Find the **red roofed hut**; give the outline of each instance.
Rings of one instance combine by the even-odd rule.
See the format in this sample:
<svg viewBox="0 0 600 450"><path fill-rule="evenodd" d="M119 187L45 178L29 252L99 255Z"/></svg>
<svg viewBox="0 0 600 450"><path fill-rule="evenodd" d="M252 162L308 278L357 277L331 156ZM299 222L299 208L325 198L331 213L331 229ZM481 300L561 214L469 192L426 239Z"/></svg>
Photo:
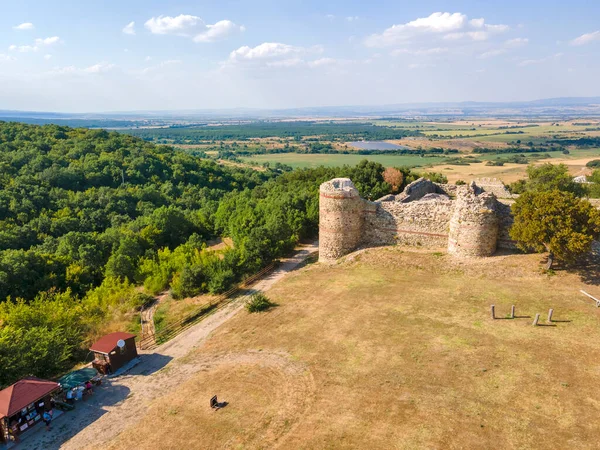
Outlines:
<svg viewBox="0 0 600 450"><path fill-rule="evenodd" d="M7 441L10 435L16 437L33 426L37 423L42 421L42 415L45 410L51 409L50 404L51 395L60 390L60 385L55 382L40 379L33 377L29 377L23 379L1 391L0 392L0 441Z"/></svg>
<svg viewBox="0 0 600 450"><path fill-rule="evenodd" d="M110 373L114 372L138 356L135 341L136 335L130 333L120 332L116 332L104 336L91 346L90 350L94 352L95 358L93 365L100 373Z"/></svg>

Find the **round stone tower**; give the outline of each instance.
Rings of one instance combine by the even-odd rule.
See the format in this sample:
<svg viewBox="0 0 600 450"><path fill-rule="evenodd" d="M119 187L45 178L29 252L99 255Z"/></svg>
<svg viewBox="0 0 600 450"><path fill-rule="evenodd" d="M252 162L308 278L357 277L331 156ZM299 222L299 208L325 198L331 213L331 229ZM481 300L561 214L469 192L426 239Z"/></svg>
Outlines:
<svg viewBox="0 0 600 450"><path fill-rule="evenodd" d="M475 256L479 257L490 256L496 251L499 227L499 220L495 210L496 199L493 194L487 193L476 194L474 187L458 194L454 213L450 222L448 249L449 253L464 256Z"/></svg>
<svg viewBox="0 0 600 450"><path fill-rule="evenodd" d="M359 245L362 235L364 220L364 201L350 179L344 178L337 178L324 183L320 187L319 245L319 262L331 262L351 252Z"/></svg>

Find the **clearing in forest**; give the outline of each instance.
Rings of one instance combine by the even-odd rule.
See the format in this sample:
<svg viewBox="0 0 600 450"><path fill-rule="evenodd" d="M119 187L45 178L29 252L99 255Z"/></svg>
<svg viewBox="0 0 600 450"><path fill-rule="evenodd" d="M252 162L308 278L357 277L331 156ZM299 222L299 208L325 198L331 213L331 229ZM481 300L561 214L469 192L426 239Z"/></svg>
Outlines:
<svg viewBox="0 0 600 450"><path fill-rule="evenodd" d="M600 310L578 292L582 288L600 297L597 265L579 273L558 272L552 276L540 271L540 255L507 255L469 261L454 259L442 253L429 253L395 247L367 250L332 266L315 264L291 273L268 293L278 306L266 313L252 314L242 311L214 332L204 345L188 355L185 363L196 368L187 379L147 405L145 413L103 448L118 449L149 448L346 448L597 448L600 395L596 385L600 372ZM549 326L532 327L533 316L540 312L543 319L551 307L556 321ZM517 320L491 320L490 305L495 303L497 316L505 317L516 304ZM230 404L215 413L208 405L213 393Z"/></svg>

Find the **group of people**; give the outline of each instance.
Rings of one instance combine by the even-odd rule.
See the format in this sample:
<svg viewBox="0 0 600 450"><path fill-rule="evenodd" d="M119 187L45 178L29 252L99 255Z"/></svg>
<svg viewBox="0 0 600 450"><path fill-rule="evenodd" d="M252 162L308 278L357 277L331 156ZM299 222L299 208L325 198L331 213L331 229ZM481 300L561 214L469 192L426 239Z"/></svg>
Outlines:
<svg viewBox="0 0 600 450"><path fill-rule="evenodd" d="M25 409L11 420L9 424L9 431L17 443L19 442L20 434L29 427L32 422L39 420L39 416L41 416L41 420L45 423L47 431L51 430L51 424L54 412L55 404L54 398L50 397L39 401L30 407Z"/></svg>
<svg viewBox="0 0 600 450"><path fill-rule="evenodd" d="M88 380L85 384L83 390L79 390L79 388L73 388L68 390L65 395L66 403L70 404L74 404L75 400L79 398L80 399L85 399L84 394L86 396L93 395L93 387L92 382Z"/></svg>

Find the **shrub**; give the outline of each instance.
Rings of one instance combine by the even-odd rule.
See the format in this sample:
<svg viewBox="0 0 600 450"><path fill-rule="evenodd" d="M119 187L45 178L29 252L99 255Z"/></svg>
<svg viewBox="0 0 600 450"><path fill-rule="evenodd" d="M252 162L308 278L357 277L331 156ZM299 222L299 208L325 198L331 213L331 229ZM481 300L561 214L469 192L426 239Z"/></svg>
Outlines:
<svg viewBox="0 0 600 450"><path fill-rule="evenodd" d="M250 299L246 304L246 309L251 313L259 312L264 311L276 305L271 302L268 297L261 293L257 293L252 295Z"/></svg>
<svg viewBox="0 0 600 450"><path fill-rule="evenodd" d="M460 185L466 185L466 182L463 180L457 180L455 183L455 185L459 186Z"/></svg>
<svg viewBox="0 0 600 450"><path fill-rule="evenodd" d="M595 159L597 160L592 160L587 163L586 166L586 167L591 168L600 168L600 159Z"/></svg>

